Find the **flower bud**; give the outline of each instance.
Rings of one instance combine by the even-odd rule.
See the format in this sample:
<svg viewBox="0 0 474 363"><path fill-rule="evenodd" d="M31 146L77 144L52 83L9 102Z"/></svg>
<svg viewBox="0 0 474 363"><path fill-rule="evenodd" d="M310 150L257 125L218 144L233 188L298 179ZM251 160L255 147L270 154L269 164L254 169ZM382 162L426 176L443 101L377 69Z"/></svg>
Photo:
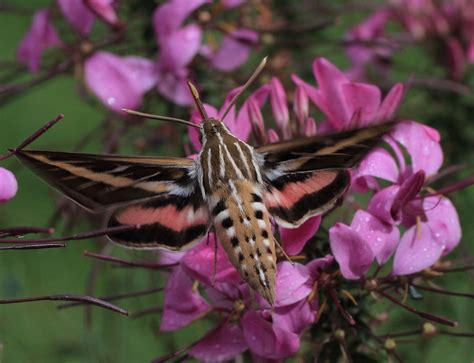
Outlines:
<svg viewBox="0 0 474 363"><path fill-rule="evenodd" d="M384 348L389 351L391 351L395 349L396 347L396 341L393 339L389 338L385 340L384 344Z"/></svg>
<svg viewBox="0 0 474 363"><path fill-rule="evenodd" d="M14 197L17 191L18 187L16 179L13 173L8 170L4 168L0 167L0 203L3 203Z"/></svg>
<svg viewBox="0 0 474 363"><path fill-rule="evenodd" d="M270 143L278 142L280 138L276 131L273 129L269 129L267 132L268 139Z"/></svg>
<svg viewBox="0 0 474 363"><path fill-rule="evenodd" d="M308 117L309 111L309 106L307 93L302 85L298 85L296 89L295 94L293 106L294 106L294 111L296 115L299 126L299 130L302 131L306 128L305 122Z"/></svg>
<svg viewBox="0 0 474 363"><path fill-rule="evenodd" d="M423 335L426 336L432 336L436 335L437 331L437 328L431 323L427 322L423 324Z"/></svg>
<svg viewBox="0 0 474 363"><path fill-rule="evenodd" d="M312 118L307 118L305 124L304 136L315 136L317 132L317 128L315 120Z"/></svg>
<svg viewBox="0 0 474 363"><path fill-rule="evenodd" d="M270 98L272 111L275 121L282 133L285 138L289 137L291 133L289 129L289 113L287 103L287 98L283 86L280 81L276 77L272 77L271 82L271 96Z"/></svg>
<svg viewBox="0 0 474 363"><path fill-rule="evenodd" d="M265 144L267 140L267 136L266 136L264 124L263 117L257 103L252 99L250 98L248 102L248 115L250 119L252 130L257 142L261 145Z"/></svg>

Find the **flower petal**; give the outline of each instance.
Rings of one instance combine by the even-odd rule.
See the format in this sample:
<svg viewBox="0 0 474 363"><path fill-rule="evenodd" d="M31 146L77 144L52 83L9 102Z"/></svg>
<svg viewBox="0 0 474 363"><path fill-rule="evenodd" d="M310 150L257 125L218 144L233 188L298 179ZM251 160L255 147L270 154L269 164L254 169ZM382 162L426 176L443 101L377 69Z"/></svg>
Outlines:
<svg viewBox="0 0 474 363"><path fill-rule="evenodd" d="M368 211L374 216L388 224L400 224L402 216L400 214L396 215L391 215L392 207L396 196L400 188L398 185L393 185L388 187L381 190L374 195L369 202L368 207Z"/></svg>
<svg viewBox="0 0 474 363"><path fill-rule="evenodd" d="M310 306L309 302L305 300L302 300L294 304L282 307L275 308L272 314L272 320L274 324L285 330L292 332L296 334L300 334L312 324L315 320L316 315L314 309Z"/></svg>
<svg viewBox="0 0 474 363"><path fill-rule="evenodd" d="M357 279L364 275L368 270L374 258L374 254L370 246L366 241L362 239L360 235L348 226L341 223L338 223L329 229L330 246L333 254L340 267L343 276L347 279Z"/></svg>
<svg viewBox="0 0 474 363"><path fill-rule="evenodd" d="M423 202L423 209L427 218L427 224L431 230L434 237L436 239L445 246L443 253L444 255L452 251L459 243L461 239L462 233L458 215L454 206L449 199L441 196L426 197Z"/></svg>
<svg viewBox="0 0 474 363"><path fill-rule="evenodd" d="M83 0L89 8L96 15L102 20L109 25L116 26L120 24L118 17L113 5L115 0Z"/></svg>
<svg viewBox="0 0 474 363"><path fill-rule="evenodd" d="M161 42L159 61L158 59L159 65L168 71L174 71L179 70L189 64L198 52L201 45L202 31L200 27L194 24L190 24L168 35L165 41Z"/></svg>
<svg viewBox="0 0 474 363"><path fill-rule="evenodd" d="M80 0L58 0L57 2L62 13L67 20L80 34L84 36L90 34L95 18L95 16L84 3L84 1Z"/></svg>
<svg viewBox="0 0 474 363"><path fill-rule="evenodd" d="M30 28L20 43L17 50L17 58L19 62L28 66L30 72L34 73L39 71L42 51L49 48L62 45L62 44L50 19L49 10L39 10L34 14Z"/></svg>
<svg viewBox="0 0 474 363"><path fill-rule="evenodd" d="M188 72L186 69L182 69L177 72L170 72L159 70L157 74L157 88L160 94L169 100L176 104L180 106L188 106L193 104L193 100L189 91L188 84L187 85L188 77Z"/></svg>
<svg viewBox="0 0 474 363"><path fill-rule="evenodd" d="M290 228L279 227L281 241L283 245L285 252L289 255L295 255L300 253L304 247L307 241L311 239L319 228L321 221L321 216L316 216L311 218L306 221L299 227L290 229Z"/></svg>
<svg viewBox="0 0 474 363"><path fill-rule="evenodd" d="M383 179L394 183L398 181L399 173L396 162L388 151L380 147L376 147L363 159L356 170L353 175L353 182L357 184L357 179L362 177L371 176Z"/></svg>
<svg viewBox="0 0 474 363"><path fill-rule="evenodd" d="M390 120L392 118L402 99L404 94L404 87L402 83L398 83L393 86L385 97L378 111L376 119L380 121Z"/></svg>
<svg viewBox="0 0 474 363"><path fill-rule="evenodd" d="M303 265L296 263L294 265L287 261L285 261L278 264L276 280L276 300L274 305L279 307L293 304L307 297L311 291L311 283L308 283L310 276L307 268Z"/></svg>
<svg viewBox="0 0 474 363"><path fill-rule="evenodd" d="M441 166L443 161L443 154L435 133L433 133L433 129L428 129L423 125L414 121L408 121L398 124L392 133L392 137L406 148L411 157L414 172L422 170L429 176L437 172Z"/></svg>
<svg viewBox="0 0 474 363"><path fill-rule="evenodd" d="M240 282L240 278L235 268L230 262L220 242L214 240L214 234L209 234L209 245L206 239L190 250L189 250L181 260L181 264L188 274L197 280L211 287L213 280L216 282L221 282L236 283ZM216 256L214 242L217 243L217 254ZM214 272L214 262L216 264L216 268Z"/></svg>
<svg viewBox="0 0 474 363"><path fill-rule="evenodd" d="M123 58L107 52L96 52L85 61L85 80L87 85L107 107L114 111L121 112L122 108L136 108L140 105L144 93L153 87L156 81L154 69L154 62L138 57L129 57Z"/></svg>
<svg viewBox="0 0 474 363"><path fill-rule="evenodd" d="M444 249L444 244L434 239L429 225L425 223L421 223L421 224L413 226L407 230L401 239L395 254L393 268L393 274L398 275L406 275L418 272L433 265L441 256Z"/></svg>
<svg viewBox="0 0 474 363"><path fill-rule="evenodd" d="M4 168L0 167L0 203L4 203L12 198L16 195L18 189L18 185L14 174L10 171Z"/></svg>
<svg viewBox="0 0 474 363"><path fill-rule="evenodd" d="M242 324L244 333L244 337L248 345L252 352L263 358L278 359L287 357L297 352L300 345L300 340L297 334L283 329L276 324L272 324L263 318L261 313L252 310L245 313L242 319Z"/></svg>
<svg viewBox="0 0 474 363"><path fill-rule="evenodd" d="M360 235L361 238L369 244L377 260L380 265L384 264L391 256L394 252L400 238L400 233L398 229L392 225L383 222L366 211L358 210L355 215L351 223L351 228Z"/></svg>
<svg viewBox="0 0 474 363"><path fill-rule="evenodd" d="M381 93L379 88L370 84L360 83L347 83L341 85L341 90L344 97L345 107L351 119L354 114L360 110L360 117L361 123L353 126L365 126L376 121L375 117L380 105L381 99Z"/></svg>
<svg viewBox="0 0 474 363"><path fill-rule="evenodd" d="M188 351L190 355L202 362L217 362L228 361L247 350L248 347L243 335L242 329L238 324L227 321L212 330Z"/></svg>
<svg viewBox="0 0 474 363"><path fill-rule="evenodd" d="M270 98L272 113L274 117L275 121L285 138L287 138L290 136L289 123L289 114L287 102L287 97L285 91L281 82L278 78L272 77L270 84L271 89Z"/></svg>
<svg viewBox="0 0 474 363"><path fill-rule="evenodd" d="M219 48L210 58L212 66L217 69L223 71L230 71L242 65L247 60L251 50L258 40L258 33L249 29L237 29L225 35Z"/></svg>
<svg viewBox="0 0 474 363"><path fill-rule="evenodd" d="M198 292L193 289L193 281L184 271L181 267L177 267L173 271L169 279L165 288L164 294L163 313L160 325L160 331L174 331L180 329L185 326L198 319L208 312L211 308L204 299L200 296Z"/></svg>

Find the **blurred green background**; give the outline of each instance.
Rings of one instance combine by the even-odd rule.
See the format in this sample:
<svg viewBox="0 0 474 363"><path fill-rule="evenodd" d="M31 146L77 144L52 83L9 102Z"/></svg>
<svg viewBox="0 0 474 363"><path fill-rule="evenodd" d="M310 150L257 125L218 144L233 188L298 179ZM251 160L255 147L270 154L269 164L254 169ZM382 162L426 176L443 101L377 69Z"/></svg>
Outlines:
<svg viewBox="0 0 474 363"><path fill-rule="evenodd" d="M207 327L203 322L199 322L177 334L159 334L159 313L135 320L97 308L92 308L92 324L87 324L84 307L57 311L55 302L36 302L26 304L0 305L0 362L145 362L187 344L203 334ZM0 297L10 298L61 293L85 293L89 276L96 269L97 276L93 295L99 296L164 285L164 281L157 273L136 269L114 268L109 265L99 264L82 255L84 250L99 252L102 246L91 241L71 242L65 249L30 251L0 251ZM95 130L104 119L106 112L89 106L78 98L73 80L69 77L59 77L19 95L10 102L0 105L0 151L13 147L46 121L62 112L66 118L33 144L33 148L70 151L83 136ZM473 100L461 96L415 88L406 95L402 113L414 119L434 125L441 130L448 161L470 163L472 172L473 153L474 105ZM15 161L9 160L1 165L14 171L19 181L19 193L11 202L0 206L0 228L19 225L47 226L54 212L56 194ZM440 336L405 343L398 348L406 361L431 362L471 362L474 358L472 339ZM423 301L410 301L410 305L459 321L459 327L451 331L474 332L474 312L472 300L425 292ZM309 75L313 57L324 56L341 67L348 66L342 50L318 41L318 37L337 38L347 30L347 26L361 19L361 14L350 13L339 19L338 25L316 35L314 48L301 50L300 60ZM30 16L0 12L0 62L14 61L16 47L30 24ZM454 259L474 254L474 228L472 220L472 207L474 203L474 188L451 195L458 209L464 233L462 244L453 254ZM438 74L442 73L418 48L414 47L396 58L395 77L404 81L411 73ZM474 291L473 271L446 275L437 281L451 291ZM421 319L403 311L396 314L380 331L400 331L421 326ZM160 304L162 295L158 294L121 301L117 304L133 311ZM49 1L15 1L14 3L31 8L49 5ZM97 139L87 145L86 151L101 152L101 140ZM74 226L73 232L84 231L91 227L83 217L83 221ZM62 222L57 225L57 234L72 233ZM130 258L130 253L116 248L114 255ZM472 91L473 78L471 74L467 81ZM149 253L141 257L153 258Z"/></svg>

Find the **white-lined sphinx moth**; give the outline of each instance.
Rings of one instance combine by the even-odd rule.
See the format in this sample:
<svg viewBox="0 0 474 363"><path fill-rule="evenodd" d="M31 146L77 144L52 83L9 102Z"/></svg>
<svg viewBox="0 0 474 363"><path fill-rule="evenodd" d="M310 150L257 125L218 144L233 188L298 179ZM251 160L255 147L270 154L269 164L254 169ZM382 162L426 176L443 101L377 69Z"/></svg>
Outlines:
<svg viewBox="0 0 474 363"><path fill-rule="evenodd" d="M110 235L110 239L122 245L135 248L164 248L175 251L187 248L204 237L212 225L231 261L245 281L271 304L275 301L275 285L276 263L275 242L270 222L271 217L283 226L293 228L300 225L309 218L324 213L336 205L350 184L349 168L353 167L375 146L393 124L387 123L341 133L279 142L255 148L235 137L221 121L207 117L195 89L190 86L203 119L200 125L202 148L197 159L153 157L135 157L27 150L16 151L16 156L47 182L86 209L95 212L116 208L108 223L109 227L132 225L138 228Z"/></svg>

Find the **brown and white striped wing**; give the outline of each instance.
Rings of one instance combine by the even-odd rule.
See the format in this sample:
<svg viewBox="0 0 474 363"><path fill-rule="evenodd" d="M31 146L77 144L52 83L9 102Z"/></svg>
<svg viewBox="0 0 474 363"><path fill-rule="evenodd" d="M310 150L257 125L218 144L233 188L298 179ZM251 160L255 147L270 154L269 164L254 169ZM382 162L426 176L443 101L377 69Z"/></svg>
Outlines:
<svg viewBox="0 0 474 363"><path fill-rule="evenodd" d="M24 150L17 153L18 158L38 175L52 186L86 209L96 212L113 207L169 194L187 197L193 193L197 185L196 174L196 165L193 160L182 158L136 157L43 151Z"/></svg>
<svg viewBox="0 0 474 363"><path fill-rule="evenodd" d="M278 223L288 228L297 227L309 218L326 212L335 206L350 185L350 175L348 169L356 166L369 151L380 142L383 136L393 128L394 123L384 123L369 127L351 130L335 134L286 141L263 146L255 150L261 169L266 189L264 196L266 206Z"/></svg>

